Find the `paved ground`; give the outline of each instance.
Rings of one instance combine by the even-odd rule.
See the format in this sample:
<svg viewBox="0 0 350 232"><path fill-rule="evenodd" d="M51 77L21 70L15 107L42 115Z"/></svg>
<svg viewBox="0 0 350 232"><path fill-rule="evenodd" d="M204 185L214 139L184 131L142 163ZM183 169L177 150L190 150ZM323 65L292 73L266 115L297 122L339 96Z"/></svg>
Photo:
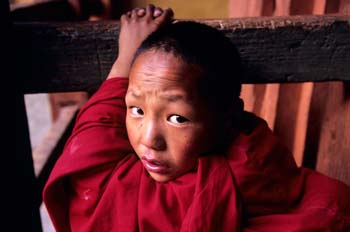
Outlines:
<svg viewBox="0 0 350 232"><path fill-rule="evenodd" d="M25 101L28 120L32 150L36 149L35 148L45 136L49 129L51 125L51 115L48 98L48 94L31 94L29 95L25 95ZM43 232L53 232L55 231L53 227L44 205L42 205L40 209L41 218L42 222ZM32 159L36 159L35 155Z"/></svg>
<svg viewBox="0 0 350 232"><path fill-rule="evenodd" d="M48 95L46 94L26 94L25 97L26 110L27 114L30 134L30 138L32 147L32 149L36 147L40 142L43 138L51 125L51 118L50 114L51 114L49 106Z"/></svg>

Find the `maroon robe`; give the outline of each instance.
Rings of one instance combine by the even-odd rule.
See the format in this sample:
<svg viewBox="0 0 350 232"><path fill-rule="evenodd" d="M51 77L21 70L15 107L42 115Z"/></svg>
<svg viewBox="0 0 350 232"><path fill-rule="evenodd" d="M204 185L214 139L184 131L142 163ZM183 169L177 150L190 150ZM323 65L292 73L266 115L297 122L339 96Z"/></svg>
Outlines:
<svg viewBox="0 0 350 232"><path fill-rule="evenodd" d="M104 82L100 88L80 111L74 130L53 170L44 190L43 197L56 231L225 231L350 231L350 191L346 185L311 170L297 167L291 154L276 138L263 120L246 112L242 131L238 137L231 143L227 154L214 154L199 158L198 166L195 170L167 183L158 183L151 178L129 144L125 126L125 106L124 99L128 83L127 78L114 78Z"/></svg>

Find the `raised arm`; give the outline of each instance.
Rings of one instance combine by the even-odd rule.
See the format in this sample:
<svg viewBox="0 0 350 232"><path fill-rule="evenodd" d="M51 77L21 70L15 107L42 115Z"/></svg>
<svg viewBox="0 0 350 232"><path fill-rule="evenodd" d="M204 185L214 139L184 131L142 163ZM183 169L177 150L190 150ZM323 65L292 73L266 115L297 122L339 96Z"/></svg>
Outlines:
<svg viewBox="0 0 350 232"><path fill-rule="evenodd" d="M66 144L63 152L53 169L44 190L43 197L49 213L57 231L69 231L76 226L82 229L87 223L96 208L114 170L118 169L119 161L124 158L133 157L128 155L132 150L125 127L125 107L124 98L128 83L128 79L119 77L128 77L130 66L137 48L147 36L169 20L172 14L171 10L165 10L149 5L144 9L135 9L121 16L121 29L119 41L119 55L113 66L107 79L79 112L72 134ZM78 219L79 225L73 225L71 219Z"/></svg>
<svg viewBox="0 0 350 232"><path fill-rule="evenodd" d="M130 69L130 67L136 51L146 37L156 30L158 28L167 23L169 23L173 15L173 11L170 9L163 9L159 8L152 5L147 5L146 9L142 8L137 8L122 15L120 21L121 25L121 29L119 39L119 53L118 57L113 65L107 78L108 79L115 77L128 77Z"/></svg>

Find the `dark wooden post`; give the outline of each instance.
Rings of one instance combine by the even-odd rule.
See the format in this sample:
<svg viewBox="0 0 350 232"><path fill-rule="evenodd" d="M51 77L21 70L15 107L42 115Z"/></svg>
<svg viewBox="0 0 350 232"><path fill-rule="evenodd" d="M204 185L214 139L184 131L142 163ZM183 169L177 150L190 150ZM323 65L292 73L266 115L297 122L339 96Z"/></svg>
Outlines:
<svg viewBox="0 0 350 232"><path fill-rule="evenodd" d="M40 199L41 193L38 187L37 180L34 174L33 162L30 143L28 127L23 94L16 91L16 132L16 143L15 161L12 166L14 167L15 173L14 188L12 188L14 195L10 196L14 199L13 205L15 210L11 216L15 219L14 223L11 227L11 231L31 231L40 232L41 230L41 223L39 209L41 203ZM26 230L16 230L17 227L21 228Z"/></svg>
<svg viewBox="0 0 350 232"><path fill-rule="evenodd" d="M6 154L4 151L4 156L9 155L11 159L10 163L3 164L11 167L11 171L6 178L11 178L12 180L8 187L3 186L3 188L9 189L10 194L9 199L5 199L10 206L10 210L4 213L10 219L6 222L11 224L7 228L8 231L29 231L38 232L42 231L39 209L41 203L40 200L41 193L38 187L37 180L34 173L33 163L27 119L22 86L23 78L22 74L15 71L20 69L18 66L22 65L15 59L13 51L17 45L13 43L15 35L13 33L13 26L10 19L9 10L9 5L7 1L1 1L1 9L7 9L7 19L5 22L5 32L3 35L6 41L5 51L3 59L9 61L9 66L5 67L14 72L15 73L4 72L15 76L15 83L9 84L15 89L10 89L10 93L14 92L15 116L15 154L11 153ZM8 123L8 121L2 120L2 123ZM10 118L14 118L12 114Z"/></svg>

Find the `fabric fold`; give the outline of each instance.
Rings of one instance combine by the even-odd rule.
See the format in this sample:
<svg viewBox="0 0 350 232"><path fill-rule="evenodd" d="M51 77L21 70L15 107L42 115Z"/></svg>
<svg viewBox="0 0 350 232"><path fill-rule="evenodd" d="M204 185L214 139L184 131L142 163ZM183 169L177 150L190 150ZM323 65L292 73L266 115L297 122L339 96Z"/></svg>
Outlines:
<svg viewBox="0 0 350 232"><path fill-rule="evenodd" d="M311 170L297 167L292 156L286 147L281 144L268 127L265 121L249 113L245 113L245 120L242 124L242 131L231 143L227 153L207 155L199 158L197 168L175 180L164 183L155 182L146 171L129 143L125 127L125 106L124 99L128 83L127 78L114 78L106 81L81 110L78 116L75 128L53 170L43 192L43 197L50 216L57 231L207 231L341 231L350 231L350 194L348 186Z"/></svg>

